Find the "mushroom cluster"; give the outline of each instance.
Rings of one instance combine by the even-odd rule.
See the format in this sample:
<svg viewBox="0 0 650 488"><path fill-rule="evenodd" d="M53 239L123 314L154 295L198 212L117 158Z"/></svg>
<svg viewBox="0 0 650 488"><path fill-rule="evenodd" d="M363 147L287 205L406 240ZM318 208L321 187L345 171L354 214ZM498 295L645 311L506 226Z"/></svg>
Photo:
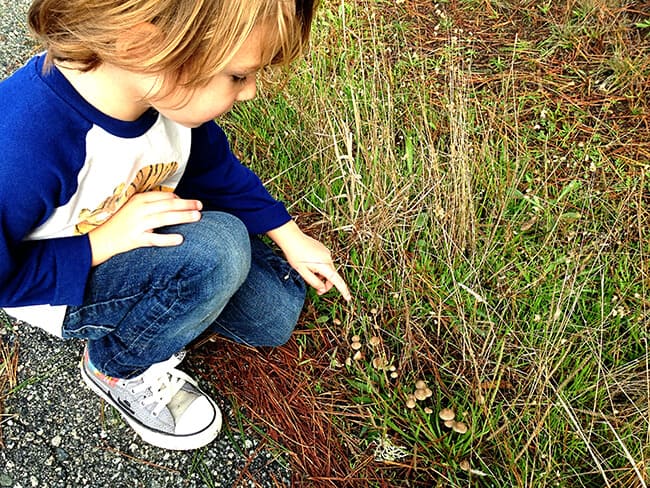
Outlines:
<svg viewBox="0 0 650 488"><path fill-rule="evenodd" d="M450 408L442 408L439 413L439 417L444 423L445 427L450 428L455 432L460 434L464 434L468 431L468 427L465 423L455 420L455 412Z"/></svg>
<svg viewBox="0 0 650 488"><path fill-rule="evenodd" d="M352 364L352 360L357 361L361 360L363 358L363 354L361 351L362 346L361 339L359 335L352 335L350 342L350 347L354 353L351 358L349 356L346 360L346 365L349 366Z"/></svg>
<svg viewBox="0 0 650 488"><path fill-rule="evenodd" d="M406 404L407 408L411 409L415 407L417 401L424 401L432 396L432 390L429 388L424 380L418 380L415 385L415 391L407 396Z"/></svg>
<svg viewBox="0 0 650 488"><path fill-rule="evenodd" d="M381 345L381 339L377 336L372 336L368 341L368 345L374 350L376 355L372 360L372 364L375 369L390 372L390 377L394 379L398 377L397 368L394 366L389 364L388 360L382 352L380 347ZM350 348L353 352L352 356L346 359L346 365L351 366L353 360L358 361L364 358L364 355L362 351L363 346L360 336L355 334L350 339Z"/></svg>

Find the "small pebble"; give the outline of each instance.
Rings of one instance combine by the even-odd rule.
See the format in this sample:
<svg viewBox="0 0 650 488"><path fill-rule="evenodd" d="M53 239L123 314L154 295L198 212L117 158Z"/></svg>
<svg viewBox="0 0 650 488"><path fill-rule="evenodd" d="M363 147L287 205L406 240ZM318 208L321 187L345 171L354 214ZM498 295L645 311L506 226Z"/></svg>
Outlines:
<svg viewBox="0 0 650 488"><path fill-rule="evenodd" d="M14 483L12 477L5 473L0 473L0 486L3 487L12 487Z"/></svg>

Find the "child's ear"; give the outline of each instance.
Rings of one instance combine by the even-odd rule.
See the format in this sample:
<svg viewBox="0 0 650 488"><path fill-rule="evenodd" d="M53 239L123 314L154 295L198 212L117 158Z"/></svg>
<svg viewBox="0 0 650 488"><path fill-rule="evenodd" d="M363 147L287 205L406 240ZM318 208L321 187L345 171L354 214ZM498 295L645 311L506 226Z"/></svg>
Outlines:
<svg viewBox="0 0 650 488"><path fill-rule="evenodd" d="M116 42L115 48L117 56L122 59L127 58L132 61L139 60L147 60L151 58L153 50L151 46L158 46L162 40L162 35L159 28L150 23L145 22L124 30Z"/></svg>

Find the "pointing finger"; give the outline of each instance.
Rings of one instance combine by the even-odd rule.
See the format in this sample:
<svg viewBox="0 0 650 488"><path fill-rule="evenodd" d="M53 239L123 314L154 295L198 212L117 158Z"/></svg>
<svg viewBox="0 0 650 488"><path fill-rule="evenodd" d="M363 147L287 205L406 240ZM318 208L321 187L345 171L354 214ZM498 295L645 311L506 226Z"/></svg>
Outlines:
<svg viewBox="0 0 650 488"><path fill-rule="evenodd" d="M312 263L307 265L311 272L309 277L302 276L308 283L322 293L327 292L332 286L336 287L346 301L351 301L351 295L345 281L333 267L334 266L324 263ZM315 274L322 276L326 281L324 284Z"/></svg>

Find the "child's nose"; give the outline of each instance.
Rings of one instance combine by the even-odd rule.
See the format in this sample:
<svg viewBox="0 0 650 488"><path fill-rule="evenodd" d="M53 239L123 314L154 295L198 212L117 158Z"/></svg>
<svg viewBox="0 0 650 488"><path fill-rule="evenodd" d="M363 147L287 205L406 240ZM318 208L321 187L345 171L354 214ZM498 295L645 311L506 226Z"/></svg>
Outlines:
<svg viewBox="0 0 650 488"><path fill-rule="evenodd" d="M256 94L256 77L251 77L242 88L239 93L237 97L237 101L248 101L254 99Z"/></svg>

